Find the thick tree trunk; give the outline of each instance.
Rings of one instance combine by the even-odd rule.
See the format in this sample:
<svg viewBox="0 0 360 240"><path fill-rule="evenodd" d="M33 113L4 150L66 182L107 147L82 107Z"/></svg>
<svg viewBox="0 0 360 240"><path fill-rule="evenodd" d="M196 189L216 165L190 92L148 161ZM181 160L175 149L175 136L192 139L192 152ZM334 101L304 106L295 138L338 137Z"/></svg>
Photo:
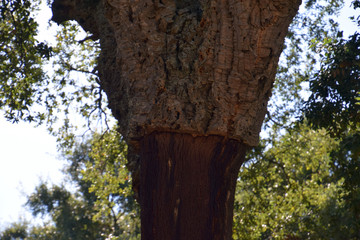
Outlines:
<svg viewBox="0 0 360 240"><path fill-rule="evenodd" d="M170 133L155 133L144 136L141 142L141 166L140 197L142 232L142 239L147 240L153 239L160 240L194 240L231 239L232 232L234 193L239 168L244 160L246 145L235 140L231 140L218 136L194 137L188 134Z"/></svg>
<svg viewBox="0 0 360 240"><path fill-rule="evenodd" d="M230 239L235 182L238 170L244 158L246 146L257 146L259 134L266 110L287 29L302 0L86 0L53 0L53 21L77 20L84 28L100 39L101 53L98 66L101 86L107 94L110 107L119 124L119 128L129 145L129 167L133 173L134 189L139 189L142 214L142 229L143 239L195 239L199 240L216 239Z"/></svg>

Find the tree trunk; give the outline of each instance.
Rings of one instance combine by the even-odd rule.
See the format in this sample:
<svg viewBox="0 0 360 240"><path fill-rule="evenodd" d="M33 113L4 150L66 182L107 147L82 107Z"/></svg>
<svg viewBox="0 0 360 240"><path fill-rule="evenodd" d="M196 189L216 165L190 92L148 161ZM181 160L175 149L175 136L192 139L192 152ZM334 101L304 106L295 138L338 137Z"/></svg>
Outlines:
<svg viewBox="0 0 360 240"><path fill-rule="evenodd" d="M141 167L140 196L142 235L142 239L173 240L194 240L231 239L234 196L236 181L239 168L244 160L246 145L235 140L231 140L218 136L194 137L188 134L170 133L160 133L156 132L145 136L141 142Z"/></svg>
<svg viewBox="0 0 360 240"><path fill-rule="evenodd" d="M231 239L232 208L236 176L244 157L246 146L257 146L260 129L265 115L278 62L288 27L302 0L93 0L53 0L53 21L75 20L95 37L100 39L101 49L98 65L101 86L107 95L112 113L118 121L120 131L129 144L129 167L133 174L134 190L139 190L142 215L142 239Z"/></svg>

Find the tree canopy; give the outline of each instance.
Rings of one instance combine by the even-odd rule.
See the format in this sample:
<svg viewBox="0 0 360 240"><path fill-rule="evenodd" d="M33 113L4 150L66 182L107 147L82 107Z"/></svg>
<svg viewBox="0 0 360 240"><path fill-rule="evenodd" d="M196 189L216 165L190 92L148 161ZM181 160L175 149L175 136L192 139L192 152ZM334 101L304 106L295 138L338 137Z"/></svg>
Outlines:
<svg viewBox="0 0 360 240"><path fill-rule="evenodd" d="M35 38L37 31L37 24L32 14L38 7L39 2L24 0L12 1L2 0L0 7L1 21L0 25L1 33L0 42L1 40L0 51L0 79L1 83L0 100L0 108L5 110L5 116L10 120L17 121L21 119L28 121L32 121L34 117L30 112L31 107L37 102L41 102L41 96L42 90L39 89L44 78L43 59L49 59L53 50L44 43L39 43ZM42 116L37 116L42 120Z"/></svg>

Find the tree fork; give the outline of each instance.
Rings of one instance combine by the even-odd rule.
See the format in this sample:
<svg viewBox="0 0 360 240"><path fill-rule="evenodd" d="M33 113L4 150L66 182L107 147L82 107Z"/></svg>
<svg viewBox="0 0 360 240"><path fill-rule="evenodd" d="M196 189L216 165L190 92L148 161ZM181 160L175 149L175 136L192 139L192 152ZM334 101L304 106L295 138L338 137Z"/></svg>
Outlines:
<svg viewBox="0 0 360 240"><path fill-rule="evenodd" d="M154 239L159 240L167 240L176 239L180 240L219 239L231 239L232 232L234 193L239 169L244 160L247 146L238 141L219 136L193 136L189 134L162 132L155 132L144 137L141 141L140 195L142 234L142 240Z"/></svg>

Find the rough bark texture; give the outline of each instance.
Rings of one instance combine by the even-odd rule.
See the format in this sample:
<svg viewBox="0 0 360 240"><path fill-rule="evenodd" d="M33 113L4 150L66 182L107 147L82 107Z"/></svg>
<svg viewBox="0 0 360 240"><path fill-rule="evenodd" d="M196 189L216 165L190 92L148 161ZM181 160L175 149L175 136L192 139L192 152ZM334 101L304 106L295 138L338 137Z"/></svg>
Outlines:
<svg viewBox="0 0 360 240"><path fill-rule="evenodd" d="M195 135L219 135L242 141L247 144L253 146L257 144L260 131L276 70L278 59L281 52L288 26L298 9L301 0L140 0L110 0L106 1L72 0L55 0L53 5L54 15L53 19L58 22L69 19L75 19L86 29L101 39L102 53L100 59L100 74L102 85L108 96L113 113L120 122L121 132L128 139L137 139L154 131L160 131L188 133Z"/></svg>
<svg viewBox="0 0 360 240"><path fill-rule="evenodd" d="M172 240L170 239L194 240L231 239L232 233L233 210L234 196L237 176L240 166L244 160L245 152L247 146L235 140L230 140L220 136L194 137L188 134L170 133L153 133L144 137L141 142L141 182L140 201L142 212L142 225L147 227L142 228L142 239Z"/></svg>
<svg viewBox="0 0 360 240"><path fill-rule="evenodd" d="M198 0L169 0L115 1L109 0L107 7L107 17L112 25L117 44L116 51L117 66L122 67L115 81L106 81L104 87L111 95L117 95L115 99L111 99L110 104L116 117L121 120L122 132L129 138L137 138L154 131L168 131L185 132L198 135L219 135L240 140L252 146L257 144L260 131L276 70L278 59L282 49L282 45L288 26L296 12L300 1L296 0L271 1L267 0L256 1L252 0L243 1L235 0L202 1Z"/></svg>
<svg viewBox="0 0 360 240"><path fill-rule="evenodd" d="M72 19L77 21L96 38L100 38L101 50L98 68L102 87L107 94L110 108L119 123L120 131L129 143L129 168L133 171L135 190L140 184L140 197L143 224L148 224L143 231L144 239L213 239L206 237L211 235L216 239L230 239L230 234L234 180L241 162L234 157L239 152L244 156L244 147L256 145L266 109L288 26L298 10L301 0L53 0L53 21L60 22ZM197 222L199 226L199 232L191 225ZM206 227L210 227L208 234L204 232ZM163 227L176 226L167 230ZM165 210L160 209L164 203Z"/></svg>

